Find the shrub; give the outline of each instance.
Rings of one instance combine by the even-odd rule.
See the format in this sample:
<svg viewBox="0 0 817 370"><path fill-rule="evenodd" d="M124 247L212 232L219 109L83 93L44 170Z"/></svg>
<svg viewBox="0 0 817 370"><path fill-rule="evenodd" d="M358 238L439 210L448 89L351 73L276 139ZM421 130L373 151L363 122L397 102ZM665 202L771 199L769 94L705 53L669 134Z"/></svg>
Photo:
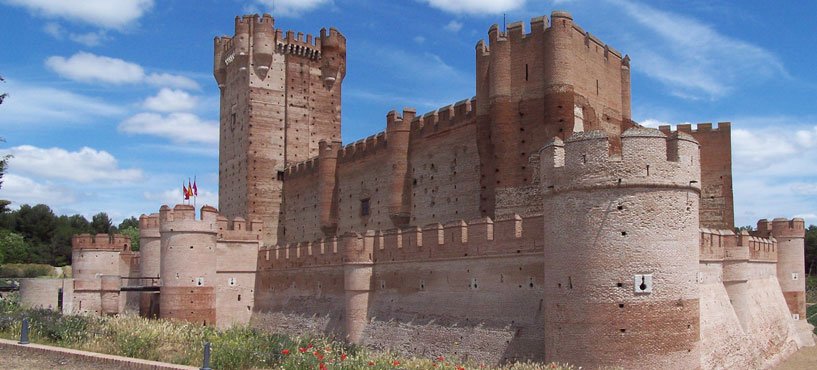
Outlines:
<svg viewBox="0 0 817 370"><path fill-rule="evenodd" d="M24 278L47 277L55 277L56 275L54 267L46 264L6 264L4 265L0 265L0 278Z"/></svg>

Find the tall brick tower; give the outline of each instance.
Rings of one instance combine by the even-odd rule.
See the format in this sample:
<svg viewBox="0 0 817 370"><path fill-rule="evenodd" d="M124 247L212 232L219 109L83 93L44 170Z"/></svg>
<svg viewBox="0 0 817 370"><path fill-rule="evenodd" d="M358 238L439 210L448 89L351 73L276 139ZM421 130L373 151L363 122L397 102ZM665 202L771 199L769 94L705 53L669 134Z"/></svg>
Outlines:
<svg viewBox="0 0 817 370"><path fill-rule="evenodd" d="M535 192L533 164L529 163L530 158L549 138L558 137L563 140L574 132L600 130L609 134L614 147L619 134L632 126L630 103L630 59L573 23L572 17L568 12L554 11L551 15L549 25L547 17L533 18L530 23L530 33L526 33L522 22L510 23L504 31L494 24L488 31L488 42L480 41L476 46L476 75L477 123L481 170L481 196L480 209L483 216L496 216L509 215L519 211L507 203L508 198L518 198L523 194ZM533 198L520 203L534 203Z"/></svg>
<svg viewBox="0 0 817 370"><path fill-rule="evenodd" d="M220 110L219 187L219 208L224 216L233 217L258 218L264 221L264 242L268 245L275 245L285 231L279 224L280 219L284 168L289 164L317 156L320 140L335 141L340 140L341 98L341 85L345 74L346 38L335 29L322 29L319 37L275 29L273 17L266 14L236 17L234 37L216 37L214 43L214 75L221 92Z"/></svg>

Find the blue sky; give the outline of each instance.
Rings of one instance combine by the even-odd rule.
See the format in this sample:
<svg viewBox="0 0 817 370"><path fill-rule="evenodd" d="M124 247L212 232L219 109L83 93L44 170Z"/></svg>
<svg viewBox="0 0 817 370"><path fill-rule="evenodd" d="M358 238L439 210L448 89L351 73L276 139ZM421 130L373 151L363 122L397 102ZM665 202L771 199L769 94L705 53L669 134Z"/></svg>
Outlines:
<svg viewBox="0 0 817 370"><path fill-rule="evenodd" d="M348 42L348 72L343 84L342 137L347 143L383 130L387 111L411 105L423 113L474 95L474 47L493 23L525 21L557 9L571 11L577 24L632 58L633 118L646 125L733 121L733 162L737 225L754 224L758 218L799 216L817 224L817 73L813 70L817 54L817 3L807 2L724 1L440 0L276 0L274 12L277 27L315 34L323 27L334 26L346 35ZM161 204L179 202L181 181L197 175L201 203L217 204L217 148L218 90L212 77L212 40L215 35L232 35L234 15L257 12L273 12L272 0L239 1L229 0L87 0L80 2L53 0L0 0L0 73L7 81L0 88L11 96L0 107L0 135L6 139L0 152L13 154L0 194L15 204L46 202L59 213L91 215L104 210L116 220L157 211Z"/></svg>

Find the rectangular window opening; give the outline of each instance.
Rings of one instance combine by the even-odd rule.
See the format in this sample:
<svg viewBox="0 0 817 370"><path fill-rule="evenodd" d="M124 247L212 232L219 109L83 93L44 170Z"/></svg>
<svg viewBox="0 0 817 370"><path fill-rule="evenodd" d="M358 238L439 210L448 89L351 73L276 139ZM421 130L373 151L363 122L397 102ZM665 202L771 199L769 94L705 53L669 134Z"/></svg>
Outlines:
<svg viewBox="0 0 817 370"><path fill-rule="evenodd" d="M361 200L360 215L363 216L369 216L370 214L370 200L371 199L367 198Z"/></svg>

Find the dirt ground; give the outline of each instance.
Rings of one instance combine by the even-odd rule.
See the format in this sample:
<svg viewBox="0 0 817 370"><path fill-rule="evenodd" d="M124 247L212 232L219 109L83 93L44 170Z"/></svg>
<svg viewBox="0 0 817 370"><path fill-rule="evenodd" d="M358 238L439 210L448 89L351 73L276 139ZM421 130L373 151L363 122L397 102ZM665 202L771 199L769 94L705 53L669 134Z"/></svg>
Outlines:
<svg viewBox="0 0 817 370"><path fill-rule="evenodd" d="M67 358L57 354L50 354L34 353L17 349L0 348L0 369L7 370L48 370L52 369L69 370L115 370L119 367L115 367Z"/></svg>
<svg viewBox="0 0 817 370"><path fill-rule="evenodd" d="M812 347L807 347L803 348L786 360L786 361L774 368L774 370L794 370L813 369L817 369L817 346Z"/></svg>

